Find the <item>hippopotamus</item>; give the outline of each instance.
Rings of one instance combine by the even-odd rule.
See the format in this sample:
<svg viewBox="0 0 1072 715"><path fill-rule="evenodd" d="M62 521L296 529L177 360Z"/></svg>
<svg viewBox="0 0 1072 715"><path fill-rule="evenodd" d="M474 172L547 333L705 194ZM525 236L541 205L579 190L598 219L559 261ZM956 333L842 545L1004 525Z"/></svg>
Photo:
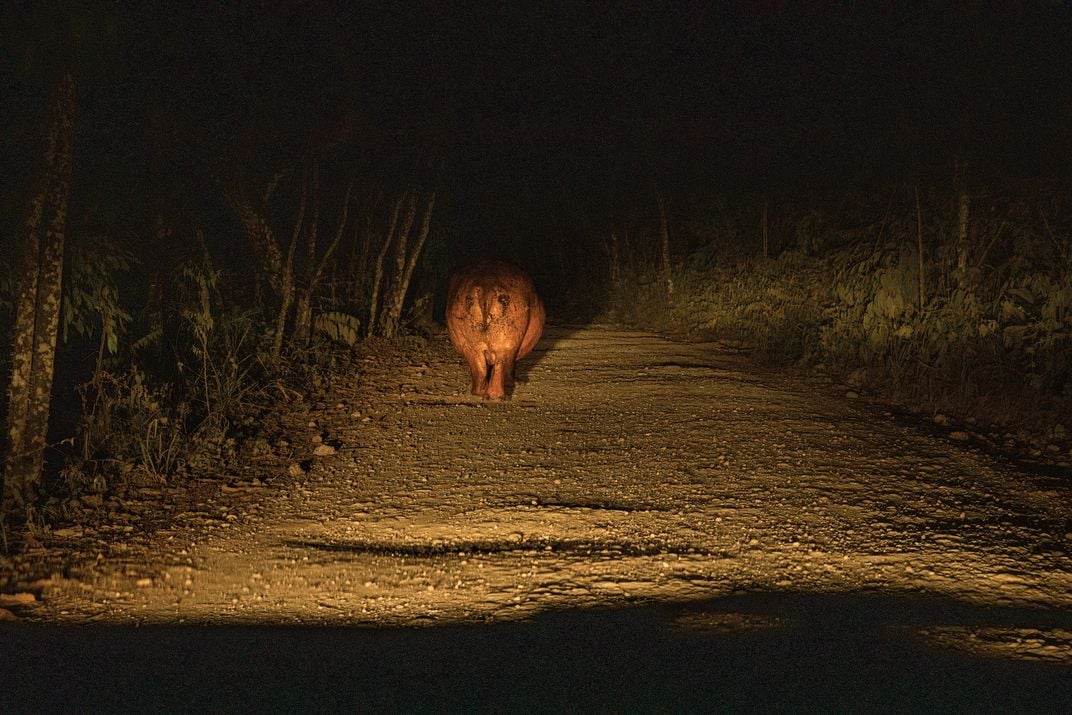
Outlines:
<svg viewBox="0 0 1072 715"><path fill-rule="evenodd" d="M545 309L537 294L532 279L518 267L502 261L483 260L456 271L449 281L446 314L447 329L453 346L465 359L472 379L471 392L488 400L508 400L514 388L516 362L531 351L541 336L545 321Z"/></svg>

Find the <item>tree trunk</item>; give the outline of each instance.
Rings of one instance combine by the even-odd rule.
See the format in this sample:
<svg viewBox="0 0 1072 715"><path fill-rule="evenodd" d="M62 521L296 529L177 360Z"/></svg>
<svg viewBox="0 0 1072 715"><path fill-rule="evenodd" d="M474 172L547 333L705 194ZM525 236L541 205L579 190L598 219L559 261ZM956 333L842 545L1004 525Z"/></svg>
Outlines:
<svg viewBox="0 0 1072 715"><path fill-rule="evenodd" d="M370 301L367 334L372 336L378 323L378 304L383 276L383 265L386 254L394 239L399 213L407 198L406 193L394 204L387 233L381 246L376 256Z"/></svg>
<svg viewBox="0 0 1072 715"><path fill-rule="evenodd" d="M394 307L399 300L398 293L406 287L402 285L407 261L408 240L417 212L417 197L411 195L403 222L395 240L395 262L393 274L388 285L389 289L384 298L384 304L380 322L380 335L387 337L394 337L398 327L397 323L398 317L394 312Z"/></svg>
<svg viewBox="0 0 1072 715"><path fill-rule="evenodd" d="M970 205L970 196L968 192L968 186L967 173L968 167L966 163L958 161L956 165L956 174L955 178L958 210L956 248L956 276L958 287L969 290L969 273L968 269L971 249L969 237Z"/></svg>
<svg viewBox="0 0 1072 715"><path fill-rule="evenodd" d="M665 202L661 194L658 198L660 217L661 249L662 269L667 295L672 297L674 290L673 281L671 271L671 266L668 223Z"/></svg>
<svg viewBox="0 0 1072 715"><path fill-rule="evenodd" d="M394 337L401 325L401 318L405 299L416 265L427 239L430 229L430 223L435 201L435 192L429 198L423 215L420 231L417 240L409 254L405 256L405 247L408 242L403 237L397 245L402 257L396 263L404 266L403 272L397 275L395 285L390 302L384 315L383 333L385 337ZM407 232L412 222L411 218L405 228ZM416 207L416 199L413 203L414 212Z"/></svg>
<svg viewBox="0 0 1072 715"><path fill-rule="evenodd" d="M367 283L368 255L371 243L371 227L367 225L363 226L355 220L354 226L350 259L344 275L345 303L351 311L364 313L365 304L364 289Z"/></svg>
<svg viewBox="0 0 1072 715"><path fill-rule="evenodd" d="M294 262L297 244L304 222L308 190L308 172L303 170L300 188L300 203L290 243L285 257L281 250L275 234L265 217L252 207L241 191L226 191L224 197L239 219L258 264L255 274L255 285L258 289L256 297L259 305L264 298L263 291L259 290L263 278L280 301L279 309L276 315L276 330L273 337L272 360L278 362L281 355L287 317L296 292ZM286 174L278 174L263 195L267 200L274 192L279 178Z"/></svg>
<svg viewBox="0 0 1072 715"><path fill-rule="evenodd" d="M918 186L914 187L915 195L917 226L918 277L918 290L919 308L922 314L925 303L925 285L924 264L923 241L923 223L920 199Z"/></svg>
<svg viewBox="0 0 1072 715"><path fill-rule="evenodd" d="M320 205L318 170L314 163L313 174L313 216L309 226L305 233L304 287L298 293L296 304L292 340L294 344L301 346L307 345L311 335L312 318L311 314L312 294L315 289L314 276L319 225Z"/></svg>
<svg viewBox="0 0 1072 715"><path fill-rule="evenodd" d="M762 257L765 259L769 257L769 234L768 211L768 201L765 200L762 207L761 226L762 252Z"/></svg>
<svg viewBox="0 0 1072 715"><path fill-rule="evenodd" d="M306 285L298 300L294 334L294 340L300 344L308 344L311 335L313 299L323 277L326 267L335 254L347 227L349 212L349 207L354 181L351 180L346 190L340 215L338 226L332 241L318 261L316 259L315 243L318 230L319 218L318 207L311 229L310 245L314 248L307 251L307 260L311 263L307 268Z"/></svg>
<svg viewBox="0 0 1072 715"><path fill-rule="evenodd" d="M622 272L621 263L619 239L616 231L611 231L610 236L609 250L611 283L616 298L620 288Z"/></svg>
<svg viewBox="0 0 1072 715"><path fill-rule="evenodd" d="M272 361L277 364L280 360L287 318L294 294L294 259L297 243L303 226L308 194L307 179L307 174L303 171L300 188L299 207L280 281L280 304L276 320L276 328L273 336Z"/></svg>
<svg viewBox="0 0 1072 715"><path fill-rule="evenodd" d="M32 200L27 220L17 298L12 357L13 369L8 396L7 435L9 448L4 467L1 518L21 511L28 519L34 502L44 462L58 325L60 316L65 233L71 180L74 133L74 89L72 76L67 75L60 81L52 104L43 178ZM45 218L47 225L42 243L40 232Z"/></svg>

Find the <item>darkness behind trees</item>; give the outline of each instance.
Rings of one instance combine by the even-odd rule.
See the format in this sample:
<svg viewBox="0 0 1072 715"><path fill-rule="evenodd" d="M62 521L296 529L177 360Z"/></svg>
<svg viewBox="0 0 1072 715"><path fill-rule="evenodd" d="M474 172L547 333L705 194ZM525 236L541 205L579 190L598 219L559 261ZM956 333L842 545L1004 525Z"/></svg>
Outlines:
<svg viewBox="0 0 1072 715"><path fill-rule="evenodd" d="M62 2L49 9L6 7L4 97L5 235L21 222L20 200L34 169L48 83L63 64L73 65L79 87L81 199L85 218L112 223L160 211L195 222L218 201L219 182L265 177L312 154L358 168L369 184L406 180L434 165L443 178L440 224L461 249L504 241L552 246L563 226L600 229L658 188L682 202L694 197L769 192L776 196L846 193L896 182L951 181L954 158L970 162L978 180L1068 176L1072 106L1070 13L1058 2L885 4L850 11L835 3L405 3L395 4L267 3L201 4L195 9L164 4L131 13L110 3L72 13Z"/></svg>

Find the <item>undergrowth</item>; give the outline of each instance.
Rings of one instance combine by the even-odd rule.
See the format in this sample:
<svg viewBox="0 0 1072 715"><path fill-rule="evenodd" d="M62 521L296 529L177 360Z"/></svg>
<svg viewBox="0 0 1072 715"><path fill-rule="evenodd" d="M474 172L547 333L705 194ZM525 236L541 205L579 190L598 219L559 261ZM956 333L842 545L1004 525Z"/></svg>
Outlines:
<svg viewBox="0 0 1072 715"><path fill-rule="evenodd" d="M755 256L755 247L742 247L740 226L720 213L719 221L695 221L687 227L690 251L674 263L674 293L668 296L653 259L625 262L626 276L609 292L613 315L651 328L745 342L764 361L795 364L848 378L851 382L889 393L919 409L949 412L1001 424L1027 426L1060 438L1072 419L1072 240L1062 195L989 204L973 221L971 255L966 271L958 271L952 207L939 205L917 214L910 206L869 223L809 210L785 220L782 242L770 258Z"/></svg>
<svg viewBox="0 0 1072 715"><path fill-rule="evenodd" d="M141 338L131 341L129 352L99 362L90 379L77 387L82 415L61 473L68 497L167 482L192 471L225 469L235 456L234 430L270 402L269 381L264 359L266 344L253 314L227 307L217 285L218 275L202 266L188 265L180 269L175 301L159 306L159 314L148 316L149 329Z"/></svg>

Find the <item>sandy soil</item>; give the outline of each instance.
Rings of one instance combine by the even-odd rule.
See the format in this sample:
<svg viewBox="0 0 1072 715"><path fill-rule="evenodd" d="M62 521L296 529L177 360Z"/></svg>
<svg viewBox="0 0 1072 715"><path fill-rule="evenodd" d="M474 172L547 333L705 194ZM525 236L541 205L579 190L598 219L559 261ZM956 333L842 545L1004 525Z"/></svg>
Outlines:
<svg viewBox="0 0 1072 715"><path fill-rule="evenodd" d="M746 355L716 344L675 342L652 334L599 325L550 328L532 356L523 362L512 402L483 403L464 393L468 377L443 337L414 352L386 348L382 356L354 355L312 404L280 404L282 432L266 435L244 471L182 489L149 488L117 511L110 527L62 530L14 567L6 603L23 630L35 624L191 624L404 627L529 621L542 615L633 611L674 604L659 616L661 628L716 637L785 632L815 609L756 606L755 598L833 604L845 614L862 601L870 604L860 626L910 640L920 648L993 662L1042 663L1072 675L1072 486L1067 476L1029 471L910 423L825 383L758 369Z"/></svg>

